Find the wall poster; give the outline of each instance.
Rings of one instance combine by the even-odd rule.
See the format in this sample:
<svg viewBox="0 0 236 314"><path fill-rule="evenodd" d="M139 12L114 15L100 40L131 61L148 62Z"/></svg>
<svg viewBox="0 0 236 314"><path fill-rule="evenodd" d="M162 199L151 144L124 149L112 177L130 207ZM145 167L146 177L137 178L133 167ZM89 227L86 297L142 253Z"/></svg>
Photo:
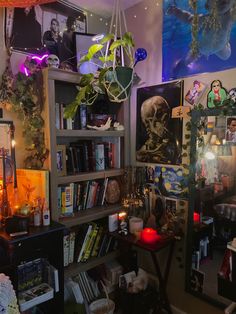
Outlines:
<svg viewBox="0 0 236 314"><path fill-rule="evenodd" d="M140 88L137 91L137 114L136 137L136 160L140 162L179 165L181 162L182 128L182 119L171 119L172 109L182 105L183 97L183 81L180 80L164 84Z"/></svg>
<svg viewBox="0 0 236 314"><path fill-rule="evenodd" d="M220 71L236 67L236 27L235 18L236 8L235 1L211 1L201 0L197 1L198 25L199 56L193 58L190 53L191 37L191 22L193 18L193 12L190 8L188 0L178 0L176 1L168 0L163 2L163 43L162 80L166 81L189 76L200 73Z"/></svg>

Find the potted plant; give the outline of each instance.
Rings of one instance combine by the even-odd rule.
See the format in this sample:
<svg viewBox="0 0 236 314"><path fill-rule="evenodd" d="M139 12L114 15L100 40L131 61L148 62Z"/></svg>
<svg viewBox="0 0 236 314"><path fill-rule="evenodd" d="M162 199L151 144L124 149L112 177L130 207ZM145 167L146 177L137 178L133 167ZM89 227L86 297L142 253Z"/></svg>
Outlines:
<svg viewBox="0 0 236 314"><path fill-rule="evenodd" d="M87 54L80 59L79 66L85 62L93 62L94 56L99 54L99 70L94 73L82 74L80 80L78 93L74 101L66 107L64 114L65 118L73 117L75 114L79 105L82 104L92 105L99 94L106 94L111 102L121 102L129 98L133 77L133 69L135 64L134 57L132 52L134 45L132 34L130 32L126 32L121 39L116 39L114 34L111 33L102 38L98 43L91 45ZM119 58L116 52L120 49L121 51L121 57ZM129 63L124 66L124 59ZM120 60L121 58L121 65L120 66Z"/></svg>

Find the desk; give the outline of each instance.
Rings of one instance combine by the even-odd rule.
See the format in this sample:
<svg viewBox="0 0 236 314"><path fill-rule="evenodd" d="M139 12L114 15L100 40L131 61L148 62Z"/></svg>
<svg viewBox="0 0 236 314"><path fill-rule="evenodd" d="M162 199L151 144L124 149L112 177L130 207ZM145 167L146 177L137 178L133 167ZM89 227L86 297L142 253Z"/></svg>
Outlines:
<svg viewBox="0 0 236 314"><path fill-rule="evenodd" d="M168 279L174 248L175 240L174 236L161 235L159 240L153 245L149 245L140 241L133 235L126 235L128 236L121 235L116 232L110 234L120 241L121 241L130 246L135 246L140 248L150 253L152 258L155 269L159 282L160 297L161 301L160 307L166 309L169 314L172 314L172 312L166 290L166 287ZM163 274L162 274L159 263L157 258L157 254L163 249L169 247L168 254L165 268ZM159 305L156 310L156 314L160 313L159 310L160 310Z"/></svg>

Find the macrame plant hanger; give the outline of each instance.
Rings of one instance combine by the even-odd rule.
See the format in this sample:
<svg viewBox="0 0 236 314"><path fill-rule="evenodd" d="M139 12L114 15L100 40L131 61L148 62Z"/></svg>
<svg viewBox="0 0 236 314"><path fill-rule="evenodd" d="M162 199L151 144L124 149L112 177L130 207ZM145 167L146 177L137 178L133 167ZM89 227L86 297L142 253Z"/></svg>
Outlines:
<svg viewBox="0 0 236 314"><path fill-rule="evenodd" d="M125 53L123 46L119 48L120 50L120 65L118 59L117 48L114 49L114 58L112 66L112 75L109 75L109 81L104 86L108 95L109 99L113 102L122 102L128 99L130 95L131 86L133 81L133 68L134 64L130 64L129 67L125 66ZM127 27L125 15L124 11L121 7L120 0L114 0L114 2L109 33L114 33L114 40L121 39L121 41L123 36L122 29L126 34L127 30ZM111 42L109 41L106 46L105 57L108 57L109 49ZM127 47L129 56L133 55L133 47ZM121 82L121 76L126 76L125 83ZM123 72L123 74L119 73ZM116 88L113 87L116 86Z"/></svg>

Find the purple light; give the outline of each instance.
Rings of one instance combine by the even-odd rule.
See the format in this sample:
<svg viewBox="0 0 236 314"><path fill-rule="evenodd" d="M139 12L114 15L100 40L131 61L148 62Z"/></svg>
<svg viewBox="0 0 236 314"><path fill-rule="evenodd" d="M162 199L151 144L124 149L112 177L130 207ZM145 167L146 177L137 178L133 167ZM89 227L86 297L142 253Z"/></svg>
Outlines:
<svg viewBox="0 0 236 314"><path fill-rule="evenodd" d="M36 55L32 56L32 59L35 60L39 61L41 63L47 56L48 58L48 54L45 54L41 57Z"/></svg>
<svg viewBox="0 0 236 314"><path fill-rule="evenodd" d="M29 73L26 67L24 65L24 72L27 77L29 76Z"/></svg>

